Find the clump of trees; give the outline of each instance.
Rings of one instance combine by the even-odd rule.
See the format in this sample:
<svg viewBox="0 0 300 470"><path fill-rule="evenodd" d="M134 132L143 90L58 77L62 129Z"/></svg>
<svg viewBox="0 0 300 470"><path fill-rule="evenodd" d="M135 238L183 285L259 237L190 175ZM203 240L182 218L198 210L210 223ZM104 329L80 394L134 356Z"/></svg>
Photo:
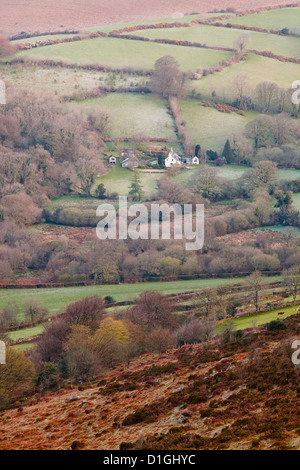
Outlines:
<svg viewBox="0 0 300 470"><path fill-rule="evenodd" d="M30 358L27 357L22 353L7 345L6 348L6 365L1 365L0 384L0 409L3 409L7 407L20 396L32 390L36 373L34 365Z"/></svg>
<svg viewBox="0 0 300 470"><path fill-rule="evenodd" d="M175 304L173 300L158 293L148 291L141 295L134 306L128 310L119 312L111 316L104 315L104 301L98 297L87 298L69 305L61 317L47 326L45 334L39 340L36 351L32 353L34 361L38 369L38 380L40 388L50 383L49 375L74 380L88 380L102 371L119 363L129 364L132 358L144 352L162 353L179 344L202 342L209 338L214 327L215 319L210 317L203 324L197 319L190 319L185 324L185 318L179 319L175 312Z"/></svg>
<svg viewBox="0 0 300 470"><path fill-rule="evenodd" d="M177 61L172 55L167 55L162 57L156 61L153 74L149 82L149 86L152 92L163 98L168 98L172 96L181 97L184 92L184 87L186 82L187 76L186 74L180 71L179 65Z"/></svg>
<svg viewBox="0 0 300 470"><path fill-rule="evenodd" d="M89 196L96 177L104 173L103 163L95 156L101 154L103 146L103 138L107 130L108 117L106 111L93 111L89 116L79 111L70 112L64 104L60 102L58 96L20 89L16 90L8 87L7 98L7 105L0 110L0 150L1 154L0 173L2 180L1 197L16 195L21 192L25 192L40 207L47 201L47 197L56 197L73 192Z"/></svg>

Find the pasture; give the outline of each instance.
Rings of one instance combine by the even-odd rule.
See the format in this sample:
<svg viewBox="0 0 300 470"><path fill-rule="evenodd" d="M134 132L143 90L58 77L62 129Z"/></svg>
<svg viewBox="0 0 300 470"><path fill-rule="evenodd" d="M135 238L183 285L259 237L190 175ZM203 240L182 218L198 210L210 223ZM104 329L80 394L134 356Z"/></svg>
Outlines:
<svg viewBox="0 0 300 470"><path fill-rule="evenodd" d="M129 170L118 165L115 165L107 174L100 178L96 179L96 184L103 183L106 189L109 193L116 192L120 195L127 196L129 191L131 180L134 174L133 172ZM156 192L157 182L158 178L161 177L161 173L153 173L139 172L141 183L144 193L145 198L150 198Z"/></svg>
<svg viewBox="0 0 300 470"><path fill-rule="evenodd" d="M34 36L27 38L12 40L11 43L15 45L19 44L30 43L35 43L40 41L49 40L57 40L69 38L76 36L75 34L54 34L50 35L44 34L46 35L38 36Z"/></svg>
<svg viewBox="0 0 300 470"><path fill-rule="evenodd" d="M226 67L220 72L216 74L207 76L197 81L193 81L189 86L204 97L211 97L212 92L215 92L220 101L226 101L235 97L235 79L237 75L242 74L247 77L247 91L251 92L260 82L271 81L275 83L280 87L288 89L294 80L298 79L300 75L300 65L298 64L283 62L249 53L247 56L247 60L234 64L230 67Z"/></svg>
<svg viewBox="0 0 300 470"><path fill-rule="evenodd" d="M260 27L269 29L280 30L287 26L290 32L300 34L300 26L299 22L300 14L300 7L293 7L291 8L280 9L261 12L240 17L232 18L222 21L224 24L229 23Z"/></svg>
<svg viewBox="0 0 300 470"><path fill-rule="evenodd" d="M35 326L21 329L13 331L8 332L7 335L10 340L13 341L20 339L25 339L42 334L44 331L44 326L41 324Z"/></svg>
<svg viewBox="0 0 300 470"><path fill-rule="evenodd" d="M223 150L226 140L232 136L242 133L247 123L253 119L257 114L253 112L247 112L245 117L234 113L229 114L225 113L222 113L212 108L207 108L199 105L199 102L195 100L187 100L179 102L182 109L182 115L185 122L187 130L194 144L198 143L205 148L219 152Z"/></svg>
<svg viewBox="0 0 300 470"><path fill-rule="evenodd" d="M131 93L111 93L103 97L99 98L89 99L79 103L82 108L90 110L95 107L101 107L109 112L111 123L111 130L108 136L114 139L123 138L134 137L138 140L148 137L160 139L161 138L166 138L172 141L177 141L172 118L168 113L164 101L152 95L147 95Z"/></svg>
<svg viewBox="0 0 300 470"><path fill-rule="evenodd" d="M300 193L294 193L292 196L293 200L293 204L296 209L300 211Z"/></svg>
<svg viewBox="0 0 300 470"><path fill-rule="evenodd" d="M144 69L152 69L157 59L165 55L173 55L179 63L183 71L196 70L199 66L208 68L230 58L232 53L226 52L179 46L127 40L115 38L97 38L95 39L89 39L76 42L57 44L18 52L16 56L23 57L38 56L39 58L62 59L79 64L96 63L110 66L114 68L126 68L130 67L137 70Z"/></svg>
<svg viewBox="0 0 300 470"><path fill-rule="evenodd" d="M99 26L95 26L84 28L88 31L95 32L101 31L102 32L110 32L110 31L122 29L126 27L130 27L139 25L143 24L144 25L150 25L160 23L170 23L179 22L188 23L198 18L199 16L198 14L186 15L176 15L170 17L151 19L145 19L137 21L132 21L123 23L109 24Z"/></svg>
<svg viewBox="0 0 300 470"><path fill-rule="evenodd" d="M201 25L191 26L193 27L169 28L147 30L143 30L135 32L133 34L153 39L167 39L193 42L197 42L209 46L216 46L232 48L235 47L234 44L241 34L241 30L205 25ZM300 38L284 36L277 36L264 33L250 31L246 33L248 38L247 49L252 49L260 51L271 51L275 54L299 58L300 56Z"/></svg>
<svg viewBox="0 0 300 470"><path fill-rule="evenodd" d="M0 78L8 82L12 83L17 87L34 88L38 90L54 93L60 96L74 94L79 95L92 89L100 86L129 87L134 87L140 85L145 86L147 78L134 75L101 72L76 69L49 68L36 66L24 67L20 64L13 65L9 66L0 64Z"/></svg>
<svg viewBox="0 0 300 470"><path fill-rule="evenodd" d="M296 311L299 306L290 306L292 307L280 308L275 310L258 313L251 315L247 316L243 316L229 320L221 324L217 327L217 331L221 331L224 326L230 322L235 330L242 330L248 328L258 327L259 326L270 322L278 319L283 320L288 317L296 314ZM278 316L278 312L282 311L286 314Z"/></svg>
<svg viewBox="0 0 300 470"><path fill-rule="evenodd" d="M97 295L103 297L110 295L117 301L135 300L141 294L146 291L154 291L163 294L170 294L202 289L210 287L217 287L223 285L233 285L241 282L243 278L233 278L223 279L199 279L183 281L161 282L150 282L131 284L107 285L100 285L79 287L20 289L2 289L0 292L0 308L2 308L9 302L14 302L19 305L21 310L20 321L24 319L24 315L22 311L25 302L31 299L35 299L41 302L48 310L50 316L58 313L69 304L86 297ZM279 277L265 278L268 280L279 280Z"/></svg>

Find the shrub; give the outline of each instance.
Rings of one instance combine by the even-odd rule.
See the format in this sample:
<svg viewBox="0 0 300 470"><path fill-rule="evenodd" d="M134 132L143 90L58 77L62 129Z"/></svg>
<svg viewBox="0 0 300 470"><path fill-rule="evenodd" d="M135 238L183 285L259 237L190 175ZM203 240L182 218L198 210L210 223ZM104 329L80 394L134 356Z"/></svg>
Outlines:
<svg viewBox="0 0 300 470"><path fill-rule="evenodd" d="M269 323L268 323L267 327L267 331L283 330L287 329L287 326L285 322L281 320L274 320Z"/></svg>

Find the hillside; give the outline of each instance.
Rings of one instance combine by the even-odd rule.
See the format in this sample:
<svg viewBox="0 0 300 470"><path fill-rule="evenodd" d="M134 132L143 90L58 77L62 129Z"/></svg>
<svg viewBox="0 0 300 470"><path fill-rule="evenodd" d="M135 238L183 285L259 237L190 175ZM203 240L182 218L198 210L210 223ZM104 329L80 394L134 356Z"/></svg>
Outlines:
<svg viewBox="0 0 300 470"><path fill-rule="evenodd" d="M213 7L210 2L203 0L167 0L163 2L156 0L149 2L145 0L129 0L125 2L121 0L85 0L83 9L78 7L78 3L74 0L66 0L62 2L47 0L41 3L37 0L20 0L17 4L8 0L1 8L0 30L7 34L14 34L22 32L53 31L69 28L79 28L116 23L127 21L133 21L151 18L175 15L209 10ZM259 7L261 2L257 0L252 0L245 2L245 0L219 0L212 5L216 9L232 7L241 9ZM275 5L279 3L291 4L291 1L265 0L264 5Z"/></svg>
<svg viewBox="0 0 300 470"><path fill-rule="evenodd" d="M67 449L72 448L93 449L158 449L295 449L300 447L299 420L299 376L291 361L291 342L299 332L299 315L286 320L287 329L281 331L251 330L226 342L214 342L172 350L160 357L147 354L135 361L128 367L117 367L97 378L92 384L66 388L40 397L37 395L1 414L0 449Z"/></svg>

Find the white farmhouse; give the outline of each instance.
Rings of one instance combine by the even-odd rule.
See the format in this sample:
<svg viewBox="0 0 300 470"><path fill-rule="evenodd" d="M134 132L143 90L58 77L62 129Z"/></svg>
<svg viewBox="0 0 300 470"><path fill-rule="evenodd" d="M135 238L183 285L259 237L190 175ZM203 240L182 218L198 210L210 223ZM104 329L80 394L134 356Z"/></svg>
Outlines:
<svg viewBox="0 0 300 470"><path fill-rule="evenodd" d="M186 158L184 163L187 165L199 165L200 162L198 157L196 156L191 156Z"/></svg>
<svg viewBox="0 0 300 470"><path fill-rule="evenodd" d="M171 150L168 155L164 161L165 167L168 168L169 168L174 165L179 165L180 167L183 163L181 157L176 154L171 147Z"/></svg>
<svg viewBox="0 0 300 470"><path fill-rule="evenodd" d="M117 160L116 161L116 157L112 155L109 157L109 162L111 165L115 165Z"/></svg>

